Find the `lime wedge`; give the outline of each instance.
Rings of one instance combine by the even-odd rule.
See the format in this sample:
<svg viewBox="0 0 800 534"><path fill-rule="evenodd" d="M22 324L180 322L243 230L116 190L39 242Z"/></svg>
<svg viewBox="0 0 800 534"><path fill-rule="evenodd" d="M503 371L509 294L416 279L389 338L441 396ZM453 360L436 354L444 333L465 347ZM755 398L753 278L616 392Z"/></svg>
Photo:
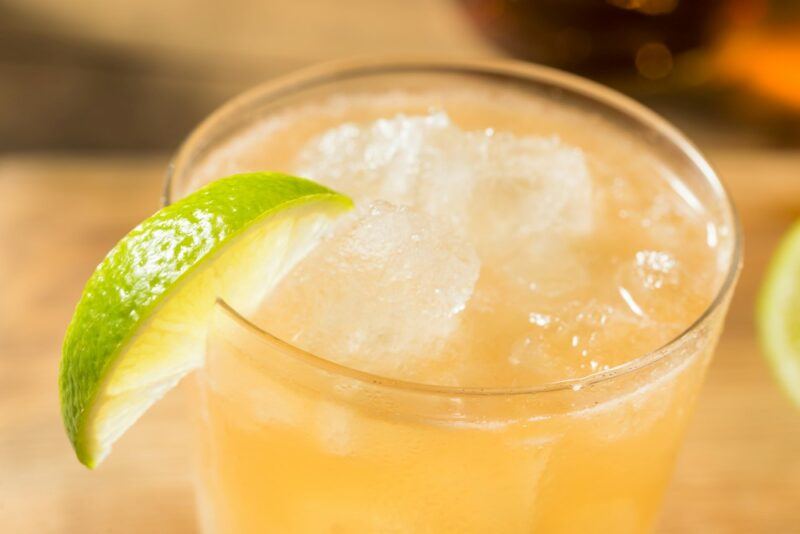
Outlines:
<svg viewBox="0 0 800 534"><path fill-rule="evenodd" d="M791 399L800 407L800 222L797 222L783 238L767 269L766 275L758 296L757 313L757 322L762 348L771 364L774 374Z"/></svg>
<svg viewBox="0 0 800 534"><path fill-rule="evenodd" d="M203 364L205 335L215 300L220 297L245 314L251 312L283 275L312 248L336 216L353 207L350 199L310 181L277 173L248 173L218 180L160 211L137 226L112 249L88 281L66 333L59 377L59 386L63 420L79 461L93 468L107 456L113 443L157 400L177 384L184 375Z"/></svg>

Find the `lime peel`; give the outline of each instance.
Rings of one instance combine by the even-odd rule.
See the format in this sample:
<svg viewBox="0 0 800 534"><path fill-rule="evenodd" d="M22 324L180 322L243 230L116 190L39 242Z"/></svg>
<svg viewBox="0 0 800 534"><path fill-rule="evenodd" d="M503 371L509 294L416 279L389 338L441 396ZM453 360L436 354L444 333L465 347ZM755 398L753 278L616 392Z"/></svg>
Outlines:
<svg viewBox="0 0 800 534"><path fill-rule="evenodd" d="M59 387L64 424L79 460L92 469L108 455L112 445L152 404L176 385L182 377L203 364L205 335L216 297L222 298L242 313L249 313L286 272L314 246L334 218L353 207L350 199L313 182L281 173L245 173L218 180L154 214L131 231L106 256L87 283L66 333L59 377Z"/></svg>
<svg viewBox="0 0 800 534"><path fill-rule="evenodd" d="M761 346L779 383L796 405L800 406L800 222L797 222L782 239L768 266L758 297L756 318Z"/></svg>

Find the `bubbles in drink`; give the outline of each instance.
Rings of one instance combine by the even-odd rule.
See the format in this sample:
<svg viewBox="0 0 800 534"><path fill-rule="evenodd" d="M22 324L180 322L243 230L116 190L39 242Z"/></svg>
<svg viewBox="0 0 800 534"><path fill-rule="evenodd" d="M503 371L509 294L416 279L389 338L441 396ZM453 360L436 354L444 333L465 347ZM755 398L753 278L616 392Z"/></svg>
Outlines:
<svg viewBox="0 0 800 534"><path fill-rule="evenodd" d="M627 343L634 343L638 339L650 339L654 336L659 337L657 325L620 303L592 300L588 302L572 301L559 306L556 312L550 314L534 313L529 318L532 327L513 345L508 362L517 369L522 376L536 376L543 381L553 381L578 377L607 370L613 365L622 363L617 352L621 339L625 339Z"/></svg>
<svg viewBox="0 0 800 534"><path fill-rule="evenodd" d="M679 274L677 267L677 261L671 254L662 251L644 250L636 252L635 256L636 274L642 286L646 289L660 289L667 285L674 285L680 283Z"/></svg>

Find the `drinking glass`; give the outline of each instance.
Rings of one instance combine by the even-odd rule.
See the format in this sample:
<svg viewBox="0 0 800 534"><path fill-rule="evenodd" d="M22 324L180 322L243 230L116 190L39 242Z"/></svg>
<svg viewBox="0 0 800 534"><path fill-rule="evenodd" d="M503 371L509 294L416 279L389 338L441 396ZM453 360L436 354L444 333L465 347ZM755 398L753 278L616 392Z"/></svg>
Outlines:
<svg viewBox="0 0 800 534"><path fill-rule="evenodd" d="M545 105L539 121L524 121L525 96L567 107L585 116L587 126L572 133L591 144L597 119L637 141L628 148L647 150L709 214L728 241L720 253L720 282L712 301L699 316L686 318L687 329L666 344L619 366L581 378L527 387L499 388L435 386L374 375L310 354L262 329L222 300L218 302L208 342L205 368L198 373L195 402L199 435L198 506L203 530L209 533L278 532L582 532L642 533L652 529L674 460L719 335L740 266L742 238L734 209L714 171L688 140L662 119L631 100L595 83L545 67L504 61L363 60L321 66L262 85L223 106L193 132L173 160L166 187L166 202L194 190L210 173L284 169L293 148L310 133L287 131L287 153L265 151L247 160L219 156L245 130L288 111L301 110L313 116L316 104L336 98L390 94L445 95L427 102L398 100L355 117L344 107L339 115L322 117L317 128L401 113L425 112L425 105L448 108L447 95L473 87L502 99L512 93L522 99L518 115L461 114L470 128L499 128L522 134L552 131Z"/></svg>

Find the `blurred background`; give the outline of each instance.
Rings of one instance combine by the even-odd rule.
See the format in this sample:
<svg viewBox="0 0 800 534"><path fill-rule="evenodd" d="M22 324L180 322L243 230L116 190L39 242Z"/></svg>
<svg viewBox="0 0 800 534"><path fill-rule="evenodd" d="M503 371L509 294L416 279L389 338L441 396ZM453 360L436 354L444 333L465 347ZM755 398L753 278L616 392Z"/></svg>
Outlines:
<svg viewBox="0 0 800 534"><path fill-rule="evenodd" d="M610 84L666 112L678 123L719 143L788 146L800 144L800 1L784 0L407 0L400 2L373 0L308 0L301 2L273 0L73 0L0 0L0 147L1 151L40 150L172 150L187 131L220 102L259 81L315 62L366 53L413 53L466 56L507 55L571 70Z"/></svg>
<svg viewBox="0 0 800 534"><path fill-rule="evenodd" d="M566 69L611 85L652 107L685 130L718 168L742 214L747 244L746 263L724 336L678 465L658 533L800 532L800 411L779 391L760 355L752 321L755 294L766 263L779 237L800 213L800 0L61 0L0 0L0 440L0 532L194 532L196 528L187 456L182 444L188 434L179 395L170 395L129 432L100 471L90 473L75 462L59 421L56 376L62 335L86 277L114 242L159 206L160 189L169 156L194 125L226 99L259 82L320 61L366 54L429 54L447 57L513 57Z"/></svg>

